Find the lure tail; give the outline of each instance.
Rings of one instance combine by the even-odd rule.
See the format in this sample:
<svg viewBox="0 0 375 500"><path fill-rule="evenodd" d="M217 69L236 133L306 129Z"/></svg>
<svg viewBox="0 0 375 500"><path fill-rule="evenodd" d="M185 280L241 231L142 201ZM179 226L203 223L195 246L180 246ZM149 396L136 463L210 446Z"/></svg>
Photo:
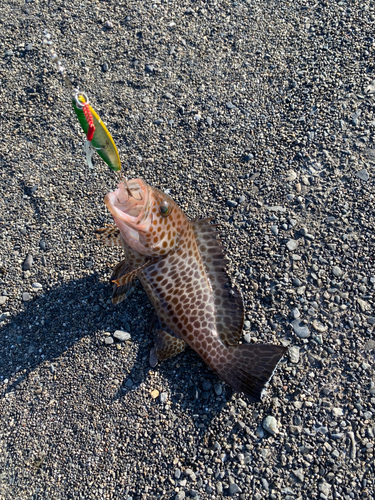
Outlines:
<svg viewBox="0 0 375 500"><path fill-rule="evenodd" d="M242 392L249 397L252 401L259 402L261 399L263 390L270 379L278 363L285 352L286 348L270 344L253 344L249 345L244 344L240 345L227 347L224 356L229 360L222 365L212 367L224 381L230 385L236 392Z"/></svg>

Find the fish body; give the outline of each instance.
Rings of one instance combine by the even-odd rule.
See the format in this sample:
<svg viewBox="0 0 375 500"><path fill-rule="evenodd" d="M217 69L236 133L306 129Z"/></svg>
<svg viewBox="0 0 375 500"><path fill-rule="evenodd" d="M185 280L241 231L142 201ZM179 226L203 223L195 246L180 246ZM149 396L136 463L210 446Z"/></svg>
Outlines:
<svg viewBox="0 0 375 500"><path fill-rule="evenodd" d="M127 296L132 280L136 277L140 280L159 318L160 327L156 332L156 342L150 359L156 362L166 359L182 351L187 344L226 382L235 390L244 393L254 401L259 401L264 388L285 351L284 347L268 344L238 345L242 332L244 313L242 297L238 291L229 288L221 247L210 219L190 221L170 197L139 179L135 179L126 184L120 183L117 190L106 195L105 202L113 216L117 229L101 230L100 238L109 244L120 243L125 251L125 259L115 268L112 280L114 284L113 302L118 302Z"/></svg>

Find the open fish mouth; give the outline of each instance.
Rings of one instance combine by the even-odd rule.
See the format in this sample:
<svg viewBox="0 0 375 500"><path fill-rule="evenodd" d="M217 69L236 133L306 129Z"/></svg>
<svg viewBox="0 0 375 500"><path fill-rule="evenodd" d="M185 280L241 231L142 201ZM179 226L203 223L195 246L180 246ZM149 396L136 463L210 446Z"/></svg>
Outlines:
<svg viewBox="0 0 375 500"><path fill-rule="evenodd" d="M131 179L133 180L120 182L116 190L107 194L104 201L107 207L113 215L115 219L119 219L126 224L135 225L139 226L147 217L149 205L149 195L147 185L140 179Z"/></svg>

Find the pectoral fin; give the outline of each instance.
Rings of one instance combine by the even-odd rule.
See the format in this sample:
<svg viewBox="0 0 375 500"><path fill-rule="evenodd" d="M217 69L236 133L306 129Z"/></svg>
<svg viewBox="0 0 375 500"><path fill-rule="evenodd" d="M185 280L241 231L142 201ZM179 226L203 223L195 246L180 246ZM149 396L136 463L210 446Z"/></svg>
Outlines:
<svg viewBox="0 0 375 500"><path fill-rule="evenodd" d="M134 280L143 270L154 263L154 260L151 259L143 264L143 265L134 270L130 270L130 266L129 268L129 272L125 273L120 277L116 279L112 280L112 282L116 284L118 286L122 286L127 284Z"/></svg>
<svg viewBox="0 0 375 500"><path fill-rule="evenodd" d="M131 272L131 268L126 260L122 260L114 269L111 277L111 281L113 284L112 303L115 305L120 303L128 297L134 291L135 287L134 283L131 281L123 285L117 286L116 281L125 275L125 276Z"/></svg>
<svg viewBox="0 0 375 500"><path fill-rule="evenodd" d="M96 235L97 238L104 244L111 247L116 246L121 246L121 238L119 229L115 225L111 225L106 227L100 228L95 231Z"/></svg>

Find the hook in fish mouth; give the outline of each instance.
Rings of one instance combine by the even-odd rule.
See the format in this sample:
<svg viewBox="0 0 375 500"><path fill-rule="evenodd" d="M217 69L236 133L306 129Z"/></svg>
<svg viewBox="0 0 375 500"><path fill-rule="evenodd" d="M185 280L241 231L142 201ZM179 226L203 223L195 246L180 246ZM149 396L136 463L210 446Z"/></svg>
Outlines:
<svg viewBox="0 0 375 500"><path fill-rule="evenodd" d="M138 201L142 201L143 199L142 194L139 190L133 189L130 188L127 177L122 174L121 173L120 181L125 187L129 198L133 198ZM128 201L128 199L124 200L126 201L121 202L117 196L117 199L118 203L122 205ZM134 193L135 191L136 195Z"/></svg>

